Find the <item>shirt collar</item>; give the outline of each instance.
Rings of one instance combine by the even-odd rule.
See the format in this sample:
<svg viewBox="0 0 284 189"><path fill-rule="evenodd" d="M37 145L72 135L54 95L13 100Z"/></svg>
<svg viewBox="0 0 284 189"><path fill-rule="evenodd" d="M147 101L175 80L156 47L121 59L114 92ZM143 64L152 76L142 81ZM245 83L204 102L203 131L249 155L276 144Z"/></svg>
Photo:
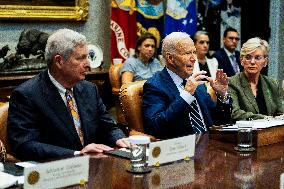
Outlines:
<svg viewBox="0 0 284 189"><path fill-rule="evenodd" d="M183 81L183 79L175 73L170 70L171 69L166 68L167 71L172 79L176 86L181 86Z"/></svg>
<svg viewBox="0 0 284 189"><path fill-rule="evenodd" d="M51 81L55 86L58 90L60 92L58 93L65 94L66 90L55 78L51 75L49 69L48 71L48 75ZM70 89L73 90L73 89L74 88Z"/></svg>
<svg viewBox="0 0 284 189"><path fill-rule="evenodd" d="M235 57L235 51L232 53L229 51L224 47L224 49L228 57L231 57L229 56L234 55Z"/></svg>

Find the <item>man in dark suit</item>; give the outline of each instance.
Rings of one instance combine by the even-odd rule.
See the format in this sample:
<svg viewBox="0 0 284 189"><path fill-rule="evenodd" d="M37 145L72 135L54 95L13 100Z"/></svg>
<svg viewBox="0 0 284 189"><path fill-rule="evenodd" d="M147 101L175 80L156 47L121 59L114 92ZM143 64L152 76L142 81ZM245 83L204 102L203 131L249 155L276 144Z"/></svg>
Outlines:
<svg viewBox="0 0 284 189"><path fill-rule="evenodd" d="M193 74L194 64L196 60L196 49L192 40L188 34L180 32L174 32L165 37L162 46L162 54L166 64L165 68L146 81L143 88L143 99L142 108L145 132L161 139L172 138L195 133L203 133L208 131L208 128L214 124L219 124L228 122L230 118L230 113L231 101L227 94L228 84L228 78L222 70L217 70L216 76L215 80L205 75L206 71L199 71ZM217 104L213 102L209 94L207 93L204 79L208 80L213 88L217 93L218 97Z"/></svg>
<svg viewBox="0 0 284 189"><path fill-rule="evenodd" d="M14 154L21 160L40 160L57 157L113 150L107 145L114 146L127 147L128 143L123 132L116 125L111 116L107 111L99 95L97 87L93 84L84 80L89 67L87 44L85 36L68 29L60 29L50 36L47 42L45 53L48 69L16 88L11 95L8 118L8 130L9 140Z"/></svg>
<svg viewBox="0 0 284 189"><path fill-rule="evenodd" d="M238 73L243 69L240 62L240 52L236 50L239 40L239 35L236 29L229 27L224 31L223 38L223 42L224 48L219 49L215 52L214 57L218 60L219 66L219 68L224 70L223 71L228 75L226 76L230 77Z"/></svg>

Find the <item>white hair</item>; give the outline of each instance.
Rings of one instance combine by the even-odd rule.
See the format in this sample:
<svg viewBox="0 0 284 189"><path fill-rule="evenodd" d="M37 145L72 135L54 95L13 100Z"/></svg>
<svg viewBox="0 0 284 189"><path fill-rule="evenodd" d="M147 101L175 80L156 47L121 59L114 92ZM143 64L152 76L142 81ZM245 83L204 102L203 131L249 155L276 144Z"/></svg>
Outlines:
<svg viewBox="0 0 284 189"><path fill-rule="evenodd" d="M266 40L264 40L258 37L253 37L255 38L252 38L245 42L242 46L240 53L241 56L244 56L253 52L258 48L261 48L265 57L266 56L268 55L269 46Z"/></svg>
<svg viewBox="0 0 284 189"><path fill-rule="evenodd" d="M190 39L192 42L193 43L192 39L190 37L187 33L183 32L172 32L163 39L162 43L162 54L164 58L166 57L166 53L172 53L176 51L176 47L179 42L186 39Z"/></svg>
<svg viewBox="0 0 284 189"><path fill-rule="evenodd" d="M75 31L68 29L64 28L66 29L60 29L55 32L48 38L45 50L45 58L47 62L48 67L49 66L53 63L53 57L58 54L62 56L66 61L70 55L73 51L75 46L83 44L81 45L83 45L87 44L86 37L83 35Z"/></svg>

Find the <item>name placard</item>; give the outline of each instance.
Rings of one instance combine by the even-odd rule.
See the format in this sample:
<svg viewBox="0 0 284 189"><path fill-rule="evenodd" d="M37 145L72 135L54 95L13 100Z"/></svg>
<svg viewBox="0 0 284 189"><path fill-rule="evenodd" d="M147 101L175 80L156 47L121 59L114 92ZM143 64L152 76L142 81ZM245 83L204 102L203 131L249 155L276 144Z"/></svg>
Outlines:
<svg viewBox="0 0 284 189"><path fill-rule="evenodd" d="M46 163L39 164L34 167L24 168L24 188L27 189L55 188L63 187L87 182L89 175L89 156L82 156L80 157L76 157L68 159L55 161Z"/></svg>
<svg viewBox="0 0 284 189"><path fill-rule="evenodd" d="M149 157L148 164L149 166L161 164L183 159L194 156L195 148L195 135L190 135L188 136L182 137L166 140L150 143L149 148Z"/></svg>

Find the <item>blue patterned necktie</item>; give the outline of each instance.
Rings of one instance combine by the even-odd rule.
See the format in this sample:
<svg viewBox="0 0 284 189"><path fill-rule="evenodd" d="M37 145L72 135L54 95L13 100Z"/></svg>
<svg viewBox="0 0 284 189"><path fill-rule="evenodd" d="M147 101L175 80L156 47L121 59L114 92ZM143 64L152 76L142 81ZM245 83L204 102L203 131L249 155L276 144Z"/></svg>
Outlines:
<svg viewBox="0 0 284 189"><path fill-rule="evenodd" d="M192 126L195 133L203 133L207 131L206 127L203 123L202 119L200 115L196 100L194 100L190 105L190 122Z"/></svg>
<svg viewBox="0 0 284 189"><path fill-rule="evenodd" d="M73 120L73 123L81 141L82 145L84 145L83 133L81 128L81 124L79 115L76 103L75 102L74 98L70 89L66 89L66 93L65 94L67 103L67 107L69 111Z"/></svg>
<svg viewBox="0 0 284 189"><path fill-rule="evenodd" d="M232 65L233 69L236 74L239 73L239 69L236 59L235 55L232 54L230 57L231 61L232 61Z"/></svg>
<svg viewBox="0 0 284 189"><path fill-rule="evenodd" d="M190 123L195 133L203 133L207 131L206 127L203 123L202 119L200 115L199 110L198 108L196 98L190 105L190 113L189 111L190 119ZM186 84L187 80L183 79L182 84L184 87Z"/></svg>

